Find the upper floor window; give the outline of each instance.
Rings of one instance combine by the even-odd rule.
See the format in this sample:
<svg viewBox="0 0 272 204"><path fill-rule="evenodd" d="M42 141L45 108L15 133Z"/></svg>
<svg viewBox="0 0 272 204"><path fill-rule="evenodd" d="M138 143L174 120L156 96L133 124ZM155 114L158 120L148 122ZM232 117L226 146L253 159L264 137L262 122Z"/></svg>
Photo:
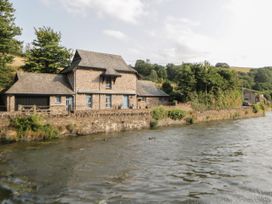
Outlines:
<svg viewBox="0 0 272 204"><path fill-rule="evenodd" d="M106 89L111 89L112 87L112 82L111 77L106 77L105 81L106 83Z"/></svg>
<svg viewBox="0 0 272 204"><path fill-rule="evenodd" d="M86 103L87 107L92 108L93 100L92 99L92 95L86 95Z"/></svg>
<svg viewBox="0 0 272 204"><path fill-rule="evenodd" d="M111 108L112 106L112 95L106 95L106 108Z"/></svg>
<svg viewBox="0 0 272 204"><path fill-rule="evenodd" d="M56 96L55 98L56 104L61 104L61 96Z"/></svg>

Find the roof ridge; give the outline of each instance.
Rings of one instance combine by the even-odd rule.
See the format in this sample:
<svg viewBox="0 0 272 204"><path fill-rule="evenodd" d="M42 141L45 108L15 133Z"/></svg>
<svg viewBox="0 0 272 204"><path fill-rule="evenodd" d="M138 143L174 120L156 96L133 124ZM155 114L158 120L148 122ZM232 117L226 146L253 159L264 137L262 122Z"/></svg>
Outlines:
<svg viewBox="0 0 272 204"><path fill-rule="evenodd" d="M117 56L122 58L122 56L118 54L116 54L101 52L93 51L80 49L76 49L76 51L80 51L92 53L100 54L112 56Z"/></svg>

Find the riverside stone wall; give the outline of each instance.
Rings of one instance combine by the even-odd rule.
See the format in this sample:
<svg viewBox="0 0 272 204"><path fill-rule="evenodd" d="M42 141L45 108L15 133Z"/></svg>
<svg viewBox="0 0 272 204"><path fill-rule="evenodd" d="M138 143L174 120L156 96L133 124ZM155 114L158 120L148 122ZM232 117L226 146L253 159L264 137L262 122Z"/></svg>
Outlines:
<svg viewBox="0 0 272 204"><path fill-rule="evenodd" d="M45 122L50 124L59 129L61 136L72 135L87 135L96 133L111 132L149 128L150 126L151 117L150 110L142 109L131 109L127 110L105 110L101 111L97 110L87 111L79 111L73 114L65 114L53 115L51 114L43 115ZM248 108L244 108L227 110L198 112L188 112L186 117L181 120L172 120L168 118L163 120L158 121L158 126L183 125L188 123L188 119L192 118L194 123L208 122L211 121L224 120L248 118L265 116L263 112L254 113L250 107ZM0 132L2 136L10 137L9 133L14 137L16 134L10 130L9 125L10 118L11 118L28 114L14 113L4 113L0 113Z"/></svg>
<svg viewBox="0 0 272 204"><path fill-rule="evenodd" d="M174 125L183 125L189 122L185 121L189 118L192 118L194 124L195 123L200 123L213 121L228 120L242 119L249 118L260 117L265 116L265 112L259 111L258 113L254 113L251 107L243 107L238 109L218 110L213 110L201 112L191 112L191 114L187 114L187 115L184 119L180 120L172 120L169 118L164 119L158 122L158 126L160 127Z"/></svg>
<svg viewBox="0 0 272 204"><path fill-rule="evenodd" d="M126 110L105 110L101 111L97 110L83 111L78 111L73 114L60 114L56 115L48 114L39 114L43 116L45 123L51 124L59 129L62 135L71 134L82 135L86 135L95 133L108 132L115 132L127 130L141 129L145 128L149 128L151 118L149 110L138 110L128 109ZM0 129L8 129L10 118L19 116L28 115L29 114L11 113L0 113Z"/></svg>

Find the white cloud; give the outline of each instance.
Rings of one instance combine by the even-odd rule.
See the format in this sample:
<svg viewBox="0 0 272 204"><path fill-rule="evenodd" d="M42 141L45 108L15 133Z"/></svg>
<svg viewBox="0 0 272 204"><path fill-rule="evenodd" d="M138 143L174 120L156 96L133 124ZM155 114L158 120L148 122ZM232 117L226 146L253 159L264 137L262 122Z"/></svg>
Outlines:
<svg viewBox="0 0 272 204"><path fill-rule="evenodd" d="M103 33L104 34L110 37L112 37L119 40L124 40L128 38L123 32L116 30L104 30Z"/></svg>
<svg viewBox="0 0 272 204"><path fill-rule="evenodd" d="M138 18L144 14L144 3L140 0L54 0L41 0L46 3L58 1L59 2L70 12L82 15L88 15L89 12L94 12L99 16L106 16L110 17L126 22L132 23L136 23L138 20Z"/></svg>
<svg viewBox="0 0 272 204"><path fill-rule="evenodd" d="M146 32L149 36L156 43L150 45L152 50L150 54L153 58L149 57L154 61L161 63L168 63L166 62L180 63L183 61L204 61L212 51L211 49L211 45L214 44L214 41L208 37L197 32L193 29L199 27L200 23L187 18L177 18L170 16L166 17L159 30L152 30Z"/></svg>

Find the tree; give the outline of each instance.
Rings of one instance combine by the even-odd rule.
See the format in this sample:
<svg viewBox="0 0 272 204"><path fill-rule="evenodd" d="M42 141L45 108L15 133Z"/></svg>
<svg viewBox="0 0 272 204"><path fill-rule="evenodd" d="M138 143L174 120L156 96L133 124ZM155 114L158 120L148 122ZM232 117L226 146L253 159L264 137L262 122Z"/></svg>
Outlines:
<svg viewBox="0 0 272 204"><path fill-rule="evenodd" d="M137 60L135 64L135 68L137 72L141 75L146 78L147 77L150 75L152 70L154 69L152 64L150 64L150 61L146 62L143 60Z"/></svg>
<svg viewBox="0 0 272 204"><path fill-rule="evenodd" d="M166 67L167 74L168 78L168 80L172 81L176 81L175 80L177 76L177 67L173 64L167 64Z"/></svg>
<svg viewBox="0 0 272 204"><path fill-rule="evenodd" d="M21 34L21 29L17 26L15 24L15 19L14 14L15 10L13 7L12 3L11 3L7 0L1 0L0 3L0 88L3 88L7 86L11 82L13 70L9 67L7 65L12 62L14 57L13 58L12 54L16 54L21 52L21 42L20 42L14 38Z"/></svg>
<svg viewBox="0 0 272 204"><path fill-rule="evenodd" d="M61 32L55 32L52 28L48 27L43 27L41 28L35 29L36 39L32 43L32 48L26 51L26 63L24 67L25 70L30 72L53 73L57 73L63 68L69 66L70 62L71 55L71 51L61 45Z"/></svg>
<svg viewBox="0 0 272 204"><path fill-rule="evenodd" d="M173 87L170 82L167 81L163 83L162 86L162 90L166 93L170 95L170 93L171 95L173 91Z"/></svg>
<svg viewBox="0 0 272 204"><path fill-rule="evenodd" d="M226 68L230 68L230 66L226 63L218 62L215 66L215 67Z"/></svg>
<svg viewBox="0 0 272 204"><path fill-rule="evenodd" d="M158 80L158 76L156 71L154 70L152 70L148 78L150 78L148 79L154 82L157 82Z"/></svg>

